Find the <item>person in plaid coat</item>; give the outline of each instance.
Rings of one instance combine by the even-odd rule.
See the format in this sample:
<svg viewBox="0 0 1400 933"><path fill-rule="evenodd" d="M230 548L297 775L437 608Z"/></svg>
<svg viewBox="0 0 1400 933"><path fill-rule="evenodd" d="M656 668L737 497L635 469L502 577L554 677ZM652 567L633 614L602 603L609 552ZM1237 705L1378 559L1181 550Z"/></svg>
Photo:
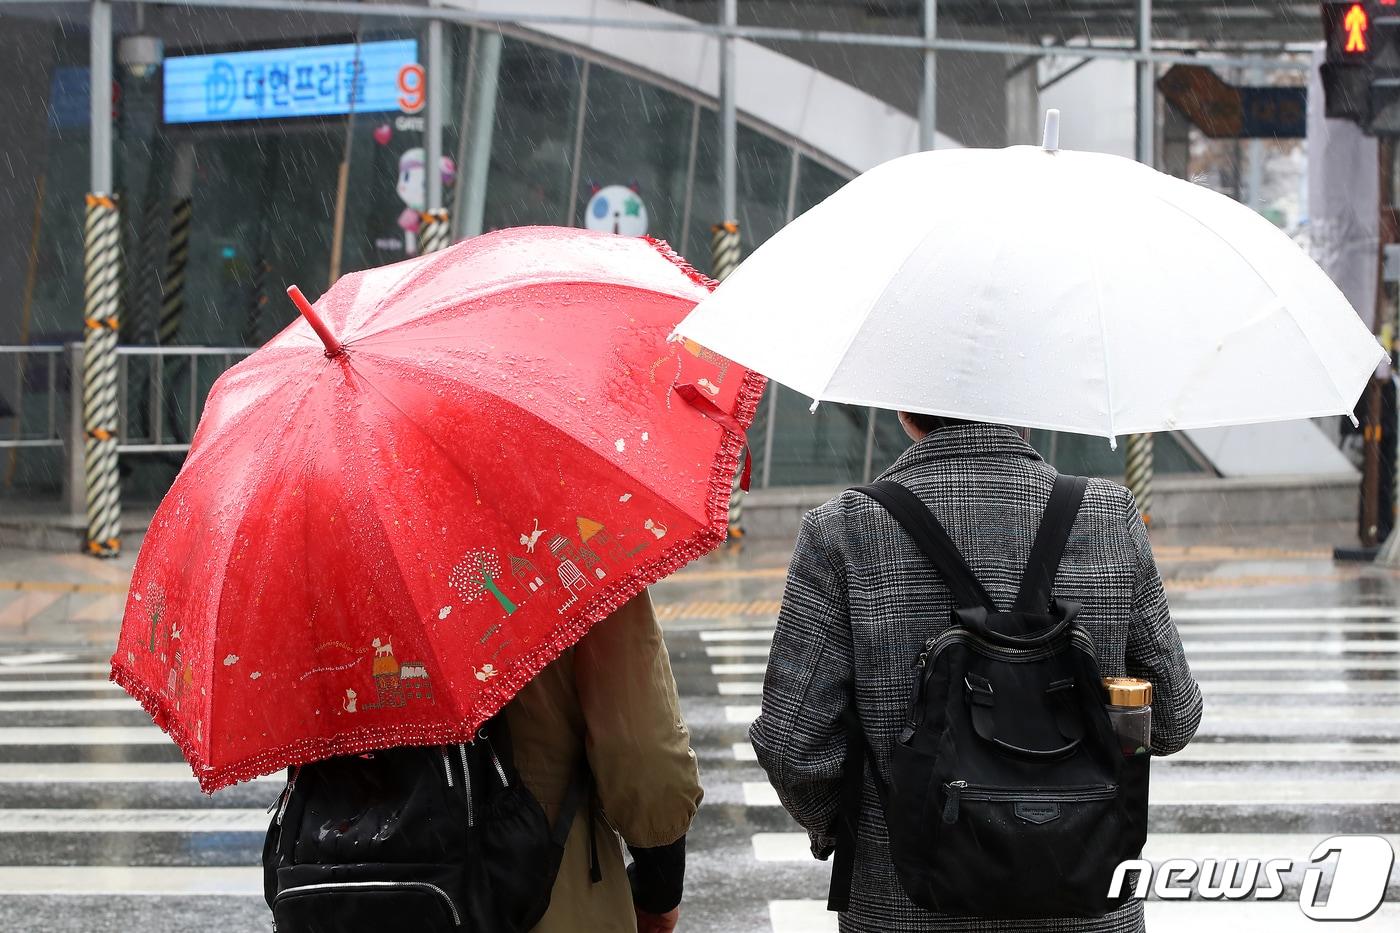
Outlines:
<svg viewBox="0 0 1400 933"><path fill-rule="evenodd" d="M953 606L951 594L929 562L891 516L867 496L847 491L805 515L794 549L764 683L761 712L749 731L753 747L784 807L809 832L813 856L825 860L832 852L846 742L842 714L852 707L859 717L872 753L872 763L889 782L889 752L913 690L914 661L925 641L947 627ZM1158 756L1179 751L1193 737L1202 716L1202 700L1169 611L1143 520L1128 489L1094 478L1089 484L1054 583L1054 596L1082 603L1079 620L1094 639L1103 676L1138 676L1153 682L1152 742ZM976 575L999 606L1012 604L1056 471L1012 428L900 413L914 444L880 477L911 488L938 517ZM1032 933L1133 933L1144 930L1142 903L1136 900L1103 918L994 921L938 915L915 906L906 896L892 866L885 821L870 774L864 785L849 909L838 918L842 933Z"/></svg>

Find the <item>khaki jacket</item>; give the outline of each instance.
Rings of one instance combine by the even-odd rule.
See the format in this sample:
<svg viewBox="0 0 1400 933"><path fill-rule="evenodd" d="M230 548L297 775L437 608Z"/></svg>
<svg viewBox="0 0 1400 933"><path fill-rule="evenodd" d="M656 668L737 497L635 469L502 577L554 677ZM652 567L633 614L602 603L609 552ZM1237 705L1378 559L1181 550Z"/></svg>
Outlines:
<svg viewBox="0 0 1400 933"><path fill-rule="evenodd" d="M636 933L635 917L621 843L642 847L666 846L687 833L702 796L696 758L692 751L664 641L648 594L644 592L613 613L527 685L505 709L517 769L553 821L575 766L586 755L596 785L593 818L603 879L596 885L590 883L587 825L582 812L575 818L549 908L535 933Z"/></svg>

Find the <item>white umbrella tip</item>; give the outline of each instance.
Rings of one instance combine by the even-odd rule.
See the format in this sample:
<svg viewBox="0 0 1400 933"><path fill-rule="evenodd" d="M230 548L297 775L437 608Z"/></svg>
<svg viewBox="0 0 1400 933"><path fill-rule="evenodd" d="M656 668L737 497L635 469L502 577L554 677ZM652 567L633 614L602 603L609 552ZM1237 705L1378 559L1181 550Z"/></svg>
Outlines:
<svg viewBox="0 0 1400 933"><path fill-rule="evenodd" d="M1045 114L1043 148L1047 151L1055 151L1059 149L1059 137L1060 111L1056 109L1048 109Z"/></svg>

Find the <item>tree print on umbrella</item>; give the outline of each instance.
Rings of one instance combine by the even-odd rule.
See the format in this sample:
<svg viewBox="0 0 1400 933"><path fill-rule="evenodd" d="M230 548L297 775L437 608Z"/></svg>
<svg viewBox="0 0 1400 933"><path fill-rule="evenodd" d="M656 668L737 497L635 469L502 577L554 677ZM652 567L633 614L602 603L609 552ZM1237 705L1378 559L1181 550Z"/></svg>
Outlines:
<svg viewBox="0 0 1400 933"><path fill-rule="evenodd" d="M502 574L502 567L497 553L489 547L468 551L450 573L448 579L449 585L459 593L465 602L470 603L489 593L495 598L507 616L515 612L518 608L501 590L496 581Z"/></svg>
<svg viewBox="0 0 1400 933"><path fill-rule="evenodd" d="M147 597L144 601L150 624L149 633L148 649L153 655L157 649L157 636L165 617L166 603L164 595L160 590L153 586L147 586ZM142 597L138 593L135 598L140 601Z"/></svg>

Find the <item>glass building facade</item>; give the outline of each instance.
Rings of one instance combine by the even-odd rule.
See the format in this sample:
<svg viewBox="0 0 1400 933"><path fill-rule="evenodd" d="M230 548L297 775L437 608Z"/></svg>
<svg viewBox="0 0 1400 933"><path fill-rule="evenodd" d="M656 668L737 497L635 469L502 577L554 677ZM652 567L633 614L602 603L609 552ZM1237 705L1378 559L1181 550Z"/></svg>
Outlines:
<svg viewBox="0 0 1400 933"><path fill-rule="evenodd" d="M335 44L422 43L421 23L170 9L160 13L166 66L144 72L118 64L113 92L115 179L124 221L123 344L255 348L294 318L282 292L292 282L313 296L327 288L337 264L341 273L401 259L415 250L413 183L422 184L422 118L411 72L401 83L398 110L294 116L275 109L322 74L304 72ZM451 25L444 28L451 66L443 145L445 196L457 235L524 224L584 225L597 192L620 185L641 203L648 234L667 240L703 271L709 268L710 227L719 218L719 123L714 99L669 80L554 42ZM66 13L18 15L0 7L0 114L11 128L0 146L0 281L0 346L37 348L82 340L84 196L88 189L88 38L81 6ZM894 414L832 404L809 413L810 399L774 385L750 436L756 487L831 485L863 480L886 467L906 444ZM748 250L844 184L855 173L820 152L740 114L738 158L739 219ZM196 376L136 355L123 364L127 431L154 435L152 449L184 443L207 387L234 355L202 359ZM62 354L0 354L0 438L35 438L66 421L71 396ZM57 496L65 469L60 446L37 444L0 449L0 497ZM220 91L213 70L204 76L203 119L172 119L171 62L215 53L250 65ZM123 480L128 503L157 500L179 467L179 452L157 449L123 455ZM1039 448L1067 470L1121 475L1123 458L1099 438L1037 436ZM188 251L181 267L183 302L173 323L168 302L181 200L188 197ZM1202 468L1169 438L1158 443L1158 471L1194 471ZM258 116L217 119L215 92L231 94Z"/></svg>

